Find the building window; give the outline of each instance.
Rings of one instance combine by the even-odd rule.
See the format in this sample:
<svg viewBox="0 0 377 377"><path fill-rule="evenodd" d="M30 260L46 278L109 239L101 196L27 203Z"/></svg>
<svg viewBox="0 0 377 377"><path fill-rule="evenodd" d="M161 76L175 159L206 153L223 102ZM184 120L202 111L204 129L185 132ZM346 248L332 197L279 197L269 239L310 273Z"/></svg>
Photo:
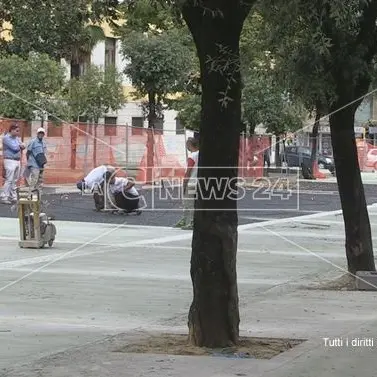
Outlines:
<svg viewBox="0 0 377 377"><path fill-rule="evenodd" d="M104 121L105 123L104 135L107 136L116 136L117 132L117 126L116 128L117 122L117 117L105 117Z"/></svg>
<svg viewBox="0 0 377 377"><path fill-rule="evenodd" d="M105 68L112 67L110 66L115 66L116 62L116 41L118 41L114 38L106 38L105 43Z"/></svg>
<svg viewBox="0 0 377 377"><path fill-rule="evenodd" d="M144 131L144 118L142 117L132 117L132 129L131 134L134 135L142 135Z"/></svg>
<svg viewBox="0 0 377 377"><path fill-rule="evenodd" d="M177 117L176 120L176 133L177 135L182 134L183 134L184 129L184 125L183 124Z"/></svg>

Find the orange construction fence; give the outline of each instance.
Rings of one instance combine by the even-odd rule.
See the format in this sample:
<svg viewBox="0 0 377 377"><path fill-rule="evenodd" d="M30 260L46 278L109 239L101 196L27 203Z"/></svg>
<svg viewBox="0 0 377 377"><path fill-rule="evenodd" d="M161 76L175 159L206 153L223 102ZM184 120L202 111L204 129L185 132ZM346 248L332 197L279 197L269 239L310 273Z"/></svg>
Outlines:
<svg viewBox="0 0 377 377"><path fill-rule="evenodd" d="M185 172L187 156L186 145L186 132L162 131L133 127L126 125L92 125L87 123L63 124L58 125L48 122L43 125L46 130L46 141L48 153L44 179L46 184L73 184L80 180L93 168L102 164L110 164L117 167L126 169L128 174L136 177L136 182L141 184L157 182L163 179L171 179L182 178ZM239 166L239 175L246 178L263 176L264 156L264 149L270 145L269 137L247 137L241 136L240 143ZM10 125L16 121L21 127L21 139L27 144L35 135L36 129L40 126L40 122L31 123L23 120L5 119L0 119L0 135L7 131ZM26 167L26 154L22 153L22 167ZM2 159L2 152L0 147L0 164ZM257 157L256 163L253 156Z"/></svg>
<svg viewBox="0 0 377 377"><path fill-rule="evenodd" d="M239 160L239 164L238 175L244 179L251 178L259 178L264 176L263 172L265 163L264 156L265 152L271 147L270 136L260 136L256 135L249 137L243 135L240 137Z"/></svg>
<svg viewBox="0 0 377 377"><path fill-rule="evenodd" d="M358 153L358 158L359 162L360 170L366 172L370 172L377 171L377 146L373 144L367 139L357 139L356 142Z"/></svg>
<svg viewBox="0 0 377 377"><path fill-rule="evenodd" d="M186 164L186 138L185 133L169 132L165 130L163 134L157 130L153 130L142 128L131 127L127 125L93 125L85 123L67 124L56 125L50 122L44 125L46 131L46 141L48 153L44 179L46 184L70 184L75 183L86 175L93 168L102 164L110 164L134 174L139 183L153 182L166 178L183 177ZM34 136L39 124L32 128L30 123L22 120L0 119L0 135L8 131L10 125L16 121L21 127L21 137L24 143L28 143ZM22 166L26 167L26 154L22 153ZM2 160L2 152L0 147L0 160Z"/></svg>

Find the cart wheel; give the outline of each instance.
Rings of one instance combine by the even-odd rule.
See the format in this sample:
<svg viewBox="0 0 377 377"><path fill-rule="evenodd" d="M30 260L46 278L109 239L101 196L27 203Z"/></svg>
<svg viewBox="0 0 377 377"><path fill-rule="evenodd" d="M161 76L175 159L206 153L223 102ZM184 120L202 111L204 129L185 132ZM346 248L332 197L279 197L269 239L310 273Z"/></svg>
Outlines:
<svg viewBox="0 0 377 377"><path fill-rule="evenodd" d="M48 242L49 247L52 247L54 240L55 239L50 239Z"/></svg>

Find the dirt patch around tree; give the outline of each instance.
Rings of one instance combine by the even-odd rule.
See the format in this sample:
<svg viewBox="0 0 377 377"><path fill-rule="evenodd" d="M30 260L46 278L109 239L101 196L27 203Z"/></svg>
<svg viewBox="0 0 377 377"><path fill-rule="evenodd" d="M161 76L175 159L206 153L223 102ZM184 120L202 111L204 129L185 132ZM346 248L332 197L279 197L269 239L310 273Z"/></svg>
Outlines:
<svg viewBox="0 0 377 377"><path fill-rule="evenodd" d="M113 352L128 353L157 354L191 356L207 356L237 358L264 359L270 359L278 355L291 349L305 341L306 340L300 339L257 338L248 338L244 337L240 338L239 344L236 346L218 349L212 349L197 347L189 344L188 335L180 334L162 334L150 336L135 343L128 344L113 351Z"/></svg>
<svg viewBox="0 0 377 377"><path fill-rule="evenodd" d="M317 285L313 286L303 287L304 289L313 290L336 291L356 291L356 279L353 275L347 274L345 274L335 279L327 282L321 283Z"/></svg>

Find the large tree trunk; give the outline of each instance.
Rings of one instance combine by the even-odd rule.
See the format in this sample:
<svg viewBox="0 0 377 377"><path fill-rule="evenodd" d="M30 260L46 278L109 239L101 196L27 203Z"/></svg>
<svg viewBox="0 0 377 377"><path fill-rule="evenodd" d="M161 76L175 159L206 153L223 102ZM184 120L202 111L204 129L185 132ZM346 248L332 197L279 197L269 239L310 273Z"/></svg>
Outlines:
<svg viewBox="0 0 377 377"><path fill-rule="evenodd" d="M316 109L315 124L314 122L313 129L311 135L311 165L312 173L314 174L315 169L315 165L317 162L317 150L318 140L319 128L321 116L319 109Z"/></svg>
<svg viewBox="0 0 377 377"><path fill-rule="evenodd" d="M205 3L218 13L212 13L209 9L204 10L193 2L187 2L183 10L183 15L193 35L200 61L202 94L202 107L200 133L199 172L198 197L194 219L194 230L192 242L191 275L193 286L193 300L190 308L188 321L190 340L193 345L211 347L224 347L239 342L239 318L236 264L238 218L237 213L237 203L232 193L235 188L238 166L241 114L241 82L239 66L239 40L244 19L248 12L238 1L221 0ZM217 195L209 195L210 188L222 183ZM232 98L225 106L221 101L225 96ZM205 196L210 199L204 200Z"/></svg>
<svg viewBox="0 0 377 377"><path fill-rule="evenodd" d="M360 270L375 271L375 266L373 252L370 223L367 208L363 185L361 178L354 132L354 118L356 109L353 105L348 107L340 111L334 113L330 117L331 134L337 179L345 227L346 245L346 253L349 271L353 274Z"/></svg>

